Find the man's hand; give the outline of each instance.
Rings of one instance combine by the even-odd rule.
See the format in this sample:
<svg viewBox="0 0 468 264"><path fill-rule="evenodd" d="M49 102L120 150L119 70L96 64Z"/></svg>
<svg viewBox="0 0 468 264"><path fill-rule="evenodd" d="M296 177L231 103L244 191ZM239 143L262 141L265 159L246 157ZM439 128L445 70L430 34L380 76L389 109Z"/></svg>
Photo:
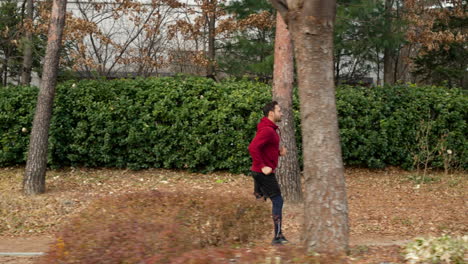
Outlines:
<svg viewBox="0 0 468 264"><path fill-rule="evenodd" d="M272 168L267 166L266 166L261 169L263 174L268 175L272 173Z"/></svg>
<svg viewBox="0 0 468 264"><path fill-rule="evenodd" d="M285 156L287 152L287 149L285 147L281 147L280 150L280 156Z"/></svg>

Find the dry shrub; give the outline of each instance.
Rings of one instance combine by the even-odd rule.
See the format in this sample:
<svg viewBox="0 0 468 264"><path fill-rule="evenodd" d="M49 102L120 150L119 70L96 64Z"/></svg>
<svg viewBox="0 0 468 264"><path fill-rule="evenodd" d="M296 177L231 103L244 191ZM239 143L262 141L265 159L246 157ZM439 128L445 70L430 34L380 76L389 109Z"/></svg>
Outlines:
<svg viewBox="0 0 468 264"><path fill-rule="evenodd" d="M102 264L131 263L139 263L147 258L158 259L157 263L168 263L170 259L192 250L200 249L210 246L219 246L245 243L264 235L270 227L270 211L268 205L243 195L239 197L223 194L212 194L201 192L193 192L188 195L184 193L175 193L153 191L149 192L127 194L116 197L108 197L97 201L69 222L57 236L57 240L46 255L40 259L38 263L98 263Z"/></svg>

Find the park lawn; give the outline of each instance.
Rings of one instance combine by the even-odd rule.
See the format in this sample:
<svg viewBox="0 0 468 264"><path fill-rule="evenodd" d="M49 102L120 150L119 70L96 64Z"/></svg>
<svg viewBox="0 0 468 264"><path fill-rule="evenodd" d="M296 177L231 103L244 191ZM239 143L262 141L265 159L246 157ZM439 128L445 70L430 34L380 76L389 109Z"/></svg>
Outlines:
<svg viewBox="0 0 468 264"><path fill-rule="evenodd" d="M385 170L347 169L346 176L349 212L351 255L350 260L354 263L373 263L377 260L396 262L401 261L401 246L409 240L419 236L438 236L444 234L459 236L468 233L467 206L467 187L468 178L466 173L457 173L446 175L442 173L431 173L423 179L411 172L390 168ZM70 168L49 171L47 175L47 193L27 198L21 194L21 183L24 167L0 168L0 237L24 238L29 236L52 235L69 218L84 209L96 198L149 190L184 192L188 195L195 190L199 191L231 193L236 196L240 193L249 195L252 191L252 179L247 176L220 172L209 174L191 173L184 171L158 169L142 170ZM291 241L299 243L301 230L302 205L291 205L286 203L284 215L284 232ZM265 244L271 240L271 234L267 234L254 243Z"/></svg>

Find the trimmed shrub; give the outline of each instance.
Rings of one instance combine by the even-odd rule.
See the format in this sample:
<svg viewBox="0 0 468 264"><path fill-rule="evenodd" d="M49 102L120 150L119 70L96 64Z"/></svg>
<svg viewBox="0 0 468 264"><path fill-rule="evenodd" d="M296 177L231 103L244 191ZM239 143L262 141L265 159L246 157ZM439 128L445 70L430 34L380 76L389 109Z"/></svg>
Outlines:
<svg viewBox="0 0 468 264"><path fill-rule="evenodd" d="M407 85L390 86L369 88L344 86L337 90L337 106L339 118L340 133L345 164L352 165L366 166L372 168L382 168L389 165L398 166L408 169L413 168L427 161L428 166L434 168L444 168L445 164L451 167L466 169L468 165L468 143L467 139L468 133L468 98L459 89L449 89L442 87Z"/></svg>
<svg viewBox="0 0 468 264"><path fill-rule="evenodd" d="M229 80L218 83L210 79L195 77L177 77L171 78L101 81L91 80L63 83L58 86L49 140L49 166L125 167L132 169L156 168L183 169L205 172L217 170L227 170L234 173L247 172L251 163L247 148L256 131L256 125L262 116L261 109L265 102L271 100L270 87L264 84L243 80L239 81ZM381 87L340 87L337 91L337 103L343 158L346 165L352 165L379 168L391 165L408 169L422 167L468 169L468 143L467 139L468 99L460 90L430 86L396 85ZM28 87L9 87L0 90L0 167L25 163L37 89ZM298 98L296 93L294 101L298 147L301 151L301 142Z"/></svg>
<svg viewBox="0 0 468 264"><path fill-rule="evenodd" d="M53 167L70 166L105 167L125 167L133 169L142 169L151 167L176 168L207 172L215 170L228 170L232 172L248 172L250 160L247 151L247 147L255 132L256 124L261 117L261 108L270 98L268 85L246 81L229 81L217 83L210 79L191 77L172 78L102 81L88 80L75 83L71 82L62 83L57 88L49 141L49 165ZM0 127L2 147L0 151L0 166L5 166L25 163L29 133L20 132L23 127L30 131L37 92L37 88L10 87L0 91Z"/></svg>
<svg viewBox="0 0 468 264"><path fill-rule="evenodd" d="M38 89L34 87L6 87L0 88L0 166L9 166L24 163L27 158L27 149L29 142L29 136L32 124Z"/></svg>
<svg viewBox="0 0 468 264"><path fill-rule="evenodd" d="M133 169L139 169L151 167L176 168L199 171L228 170L232 172L246 172L250 160L246 152L250 137L254 136L256 123L260 118L261 114L259 110L268 99L268 86L246 81L217 83L212 80L203 78L162 78L154 79L125 80L109 82L88 81L78 82L74 88L72 84L64 84L58 96L51 134L51 165L60 166L82 166L127 167Z"/></svg>
<svg viewBox="0 0 468 264"><path fill-rule="evenodd" d="M136 263L149 258L158 259L158 263L167 263L170 259L178 256L183 252L215 246L231 245L248 242L263 236L271 229L270 210L267 203L259 202L241 195L235 198L232 194L209 194L202 192L192 192L188 195L184 193L170 193L154 191L150 192L128 194L117 197L110 197L99 200L75 217L58 233L56 243L52 244L49 252L38 263Z"/></svg>

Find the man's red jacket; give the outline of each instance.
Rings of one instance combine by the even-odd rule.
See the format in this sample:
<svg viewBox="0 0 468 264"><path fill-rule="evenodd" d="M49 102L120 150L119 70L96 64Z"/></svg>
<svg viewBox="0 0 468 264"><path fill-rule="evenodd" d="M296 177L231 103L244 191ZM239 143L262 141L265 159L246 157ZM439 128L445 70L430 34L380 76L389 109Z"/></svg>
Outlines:
<svg viewBox="0 0 468 264"><path fill-rule="evenodd" d="M253 171L262 173L262 168L266 166L271 167L274 172L278 164L279 152L279 146L280 138L277 132L278 126L273 122L266 117L263 117L257 126L257 132L254 138L250 144L248 149L253 160L251 170Z"/></svg>

